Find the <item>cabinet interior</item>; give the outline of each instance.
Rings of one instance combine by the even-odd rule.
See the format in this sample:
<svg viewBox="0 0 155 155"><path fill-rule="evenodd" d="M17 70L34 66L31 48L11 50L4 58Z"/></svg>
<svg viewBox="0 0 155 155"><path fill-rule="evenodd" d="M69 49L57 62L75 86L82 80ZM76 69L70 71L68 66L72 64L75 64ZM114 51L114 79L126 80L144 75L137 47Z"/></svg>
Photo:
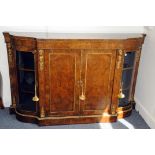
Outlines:
<svg viewBox="0 0 155 155"><path fill-rule="evenodd" d="M127 106L130 102L130 101L131 85L133 77L134 68L135 60L135 51L128 51L130 52L126 52L124 56L124 60L123 67L122 76L121 83L122 87L122 91L125 96L124 98L120 99L119 100L119 107L123 107Z"/></svg>
<svg viewBox="0 0 155 155"><path fill-rule="evenodd" d="M35 102L32 101L33 95L34 97L35 80L35 76L34 59L34 54L32 52L28 52L16 51L16 66L17 70L18 88L19 93L18 108L19 108L23 110L35 112L36 111L36 107Z"/></svg>

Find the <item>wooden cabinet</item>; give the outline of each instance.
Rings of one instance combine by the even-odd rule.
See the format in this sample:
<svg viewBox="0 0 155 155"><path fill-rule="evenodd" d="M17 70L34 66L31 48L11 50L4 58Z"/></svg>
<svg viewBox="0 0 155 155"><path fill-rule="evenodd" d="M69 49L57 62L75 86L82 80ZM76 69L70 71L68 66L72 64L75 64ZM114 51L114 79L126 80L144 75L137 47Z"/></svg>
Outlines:
<svg viewBox="0 0 155 155"><path fill-rule="evenodd" d="M72 39L39 39L26 37L14 36L4 32L5 39L7 46L9 67L10 71L11 92L12 98L12 104L10 108L10 112L14 112L19 120L27 122L34 122L40 125L68 124L102 122L113 122L120 118L127 116L131 114L134 97L134 91L135 87L141 48L144 41L144 37L125 39L84 39L80 40Z"/></svg>

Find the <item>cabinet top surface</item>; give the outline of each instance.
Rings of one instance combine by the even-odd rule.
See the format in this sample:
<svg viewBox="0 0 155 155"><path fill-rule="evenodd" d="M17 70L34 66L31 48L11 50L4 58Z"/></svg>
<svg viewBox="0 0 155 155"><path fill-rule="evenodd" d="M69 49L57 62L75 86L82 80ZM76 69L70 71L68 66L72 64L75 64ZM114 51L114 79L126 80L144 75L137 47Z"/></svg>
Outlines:
<svg viewBox="0 0 155 155"><path fill-rule="evenodd" d="M121 49L119 48L124 49L124 48L129 49L137 49L142 46L144 42L145 36L144 34L130 33L131 34L123 33L36 33L20 32L15 32L7 33L9 32L4 32L5 42L13 44L14 47L19 50L26 51L38 49Z"/></svg>
<svg viewBox="0 0 155 155"><path fill-rule="evenodd" d="M50 33L34 32L9 32L9 34L16 36L30 37L40 39L124 39L135 38L139 38L143 36L143 34L137 33Z"/></svg>

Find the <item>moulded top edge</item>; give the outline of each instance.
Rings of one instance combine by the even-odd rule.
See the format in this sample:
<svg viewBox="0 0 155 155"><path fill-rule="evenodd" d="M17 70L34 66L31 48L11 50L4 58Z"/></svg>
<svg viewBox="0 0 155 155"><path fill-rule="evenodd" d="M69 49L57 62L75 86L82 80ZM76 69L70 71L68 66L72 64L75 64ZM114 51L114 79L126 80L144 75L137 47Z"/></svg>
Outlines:
<svg viewBox="0 0 155 155"><path fill-rule="evenodd" d="M31 37L39 39L126 39L135 38L139 38L143 36L143 34L137 33L51 33L35 32L9 32L9 34L16 36Z"/></svg>

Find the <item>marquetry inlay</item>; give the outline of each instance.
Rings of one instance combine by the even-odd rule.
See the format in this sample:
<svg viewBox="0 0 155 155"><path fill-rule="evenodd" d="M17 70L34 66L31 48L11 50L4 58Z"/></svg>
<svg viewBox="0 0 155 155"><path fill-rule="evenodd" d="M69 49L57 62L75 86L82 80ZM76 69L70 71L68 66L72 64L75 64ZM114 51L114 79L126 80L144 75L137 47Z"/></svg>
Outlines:
<svg viewBox="0 0 155 155"><path fill-rule="evenodd" d="M43 56L44 52L43 50L39 50L39 58L40 70L42 71L44 68L44 54Z"/></svg>
<svg viewBox="0 0 155 155"><path fill-rule="evenodd" d="M118 52L118 58L117 65L117 69L120 69L122 62L122 58L123 52L124 51L120 50Z"/></svg>

